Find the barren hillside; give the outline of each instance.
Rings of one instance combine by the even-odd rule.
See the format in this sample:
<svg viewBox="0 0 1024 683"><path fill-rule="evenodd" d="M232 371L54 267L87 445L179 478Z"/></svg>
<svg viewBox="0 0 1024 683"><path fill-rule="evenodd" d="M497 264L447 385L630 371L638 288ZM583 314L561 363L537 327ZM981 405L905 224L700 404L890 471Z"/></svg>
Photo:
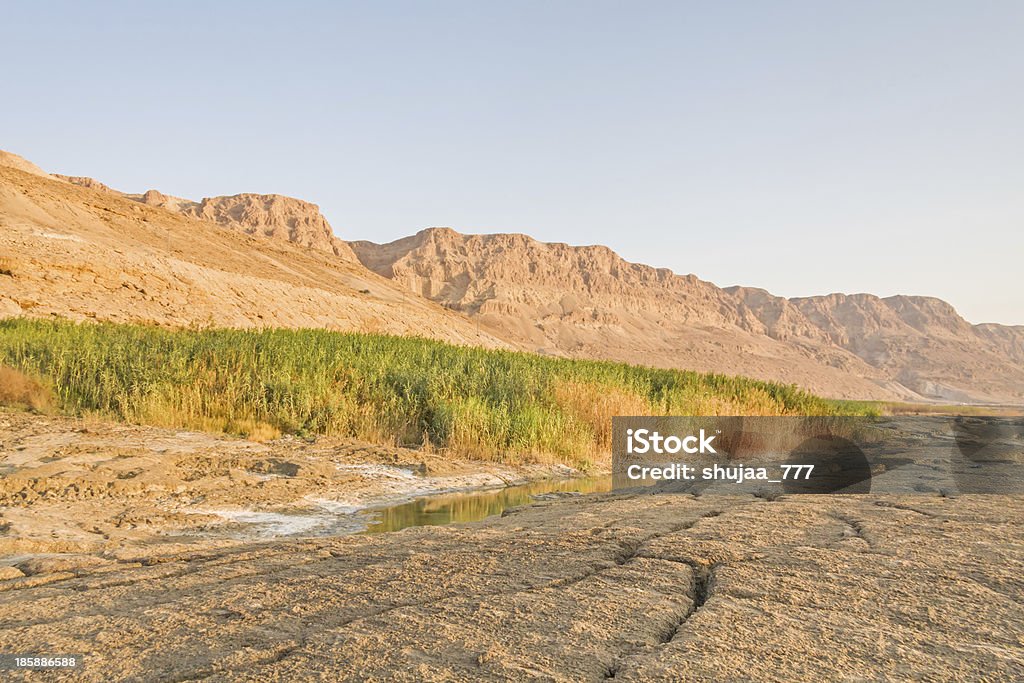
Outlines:
<svg viewBox="0 0 1024 683"><path fill-rule="evenodd" d="M1024 329L966 323L946 302L918 297L879 298L869 295L839 295L789 300L752 288L720 288L696 277L627 262L606 247L540 243L522 234L465 235L439 227L388 244L351 243L358 257L369 268L426 297L477 318L488 329L538 351L577 357L595 357L737 374L796 383L830 396L889 399L924 397L949 401L1020 401L1024 395Z"/></svg>
<svg viewBox="0 0 1024 683"><path fill-rule="evenodd" d="M0 316L20 315L184 325L314 327L421 335L456 342L494 347L506 345L460 315L421 298L409 295L404 289L335 254L296 246L284 240L257 239L205 221L185 217L108 192L104 192L0 165Z"/></svg>
<svg viewBox="0 0 1024 683"><path fill-rule="evenodd" d="M446 228L431 228L392 243L343 242L313 203L278 195L243 194L192 201L151 190L141 194L125 194L88 177L52 176L17 155L0 152L0 315L60 316L184 325L319 327L416 334L458 342L519 348L560 356L610 359L657 366L736 374L796 384L824 395L845 398L1024 403L1024 326L970 325L943 301L924 297L878 297L862 294L786 299L759 289L739 287L723 289L699 278L625 261L607 247L543 243L519 234L465 235Z"/></svg>
<svg viewBox="0 0 1024 683"><path fill-rule="evenodd" d="M205 198L197 201L171 196L153 189L139 195L121 192L89 177L54 174L53 177L75 184L122 197L194 218L215 223L252 236L278 239L326 252L354 261L355 257L348 245L336 236L332 227L322 215L317 205L303 200L276 194L265 195L249 193Z"/></svg>

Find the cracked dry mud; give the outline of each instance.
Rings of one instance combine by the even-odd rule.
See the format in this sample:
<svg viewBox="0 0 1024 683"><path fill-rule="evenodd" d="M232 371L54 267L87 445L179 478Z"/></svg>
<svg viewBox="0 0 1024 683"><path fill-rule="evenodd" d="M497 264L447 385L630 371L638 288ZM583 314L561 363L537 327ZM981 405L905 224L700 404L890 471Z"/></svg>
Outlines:
<svg viewBox="0 0 1024 683"><path fill-rule="evenodd" d="M35 650L86 655L82 672L50 675L78 680L592 680L1020 680L1024 675L1024 528L1024 501L1019 497L789 496L770 501L749 497L612 494L540 502L472 525L413 528L387 535L325 538L210 549L97 567L37 574L0 583L0 651Z"/></svg>
<svg viewBox="0 0 1024 683"><path fill-rule="evenodd" d="M441 491L520 484L537 478L571 475L574 471L562 465L504 465L461 460L402 448L378 446L352 439L321 437L311 442L289 437L261 443L209 433L32 415L0 410L0 579L15 557L45 554L95 554L122 559L148 552L174 552L177 547L189 548L202 539L208 547L216 538L224 545L302 523L308 535L360 530L364 524L340 512L396 502ZM275 517L282 524L266 526L231 522L240 515Z"/></svg>

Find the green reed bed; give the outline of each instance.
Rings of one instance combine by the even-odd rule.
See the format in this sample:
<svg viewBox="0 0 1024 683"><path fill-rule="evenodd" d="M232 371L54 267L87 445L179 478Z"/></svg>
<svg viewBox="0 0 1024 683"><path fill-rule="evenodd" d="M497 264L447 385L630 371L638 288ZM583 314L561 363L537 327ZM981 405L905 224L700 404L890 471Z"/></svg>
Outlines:
<svg viewBox="0 0 1024 683"><path fill-rule="evenodd" d="M59 410L71 414L111 417L135 423L214 430L253 436L272 436L279 433L348 435L374 442L429 447L493 460L555 460L586 466L608 453L612 415L663 414L835 414L865 411L865 406L824 400L792 386L721 375L649 368L610 362L559 359L524 353L456 346L426 339L315 330L172 330L148 326L9 319L0 322L0 362L49 387Z"/></svg>

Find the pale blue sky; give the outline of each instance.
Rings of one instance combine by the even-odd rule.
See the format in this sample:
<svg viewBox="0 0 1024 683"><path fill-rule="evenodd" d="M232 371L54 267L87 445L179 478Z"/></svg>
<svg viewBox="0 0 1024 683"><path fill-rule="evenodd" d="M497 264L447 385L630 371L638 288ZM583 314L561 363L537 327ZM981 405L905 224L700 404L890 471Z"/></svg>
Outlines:
<svg viewBox="0 0 1024 683"><path fill-rule="evenodd" d="M288 194L317 202L342 238L388 241L428 226L447 225L466 232L524 232L546 241L607 244L627 258L727 284L758 286L786 296L862 291L935 295L952 302L968 320L1024 324L1024 1L902 2L472 2L5 2L0 17L3 64L0 147L21 154L50 171L93 176L121 190L150 189L193 198L246 191Z"/></svg>

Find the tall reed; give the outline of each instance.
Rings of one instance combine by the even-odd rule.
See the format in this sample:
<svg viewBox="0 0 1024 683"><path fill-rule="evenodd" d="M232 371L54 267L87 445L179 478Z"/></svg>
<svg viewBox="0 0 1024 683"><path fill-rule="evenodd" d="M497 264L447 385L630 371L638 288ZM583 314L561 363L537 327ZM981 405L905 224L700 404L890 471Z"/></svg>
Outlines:
<svg viewBox="0 0 1024 683"><path fill-rule="evenodd" d="M610 441L610 417L617 414L835 414L861 411L861 407L828 401L791 386L721 375L649 368L612 362L558 359L525 353L456 346L427 339L317 330L241 329L172 330L148 326L10 319L0 321L0 362L44 381L54 394L59 409L71 414L97 414L137 423L222 431L246 435L270 435L278 433L347 435L379 443L434 447L473 457L503 461L554 460L585 466L606 456Z"/></svg>

